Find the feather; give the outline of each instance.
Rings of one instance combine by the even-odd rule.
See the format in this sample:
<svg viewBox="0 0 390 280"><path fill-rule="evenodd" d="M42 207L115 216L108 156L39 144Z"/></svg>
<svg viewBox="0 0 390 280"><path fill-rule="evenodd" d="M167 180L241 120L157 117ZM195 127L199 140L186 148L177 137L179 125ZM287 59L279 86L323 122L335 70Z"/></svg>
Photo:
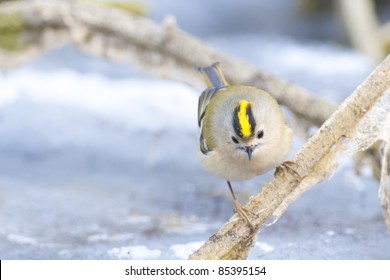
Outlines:
<svg viewBox="0 0 390 280"><path fill-rule="evenodd" d="M217 93L226 88L228 84L221 70L220 66L221 65L217 62L208 67L202 67L196 68L202 75L206 83L207 87L202 93L199 98L198 107L198 125L201 129L200 142L200 149L203 154L207 154L210 150L208 149L206 141L203 135L203 120L205 116L207 107Z"/></svg>

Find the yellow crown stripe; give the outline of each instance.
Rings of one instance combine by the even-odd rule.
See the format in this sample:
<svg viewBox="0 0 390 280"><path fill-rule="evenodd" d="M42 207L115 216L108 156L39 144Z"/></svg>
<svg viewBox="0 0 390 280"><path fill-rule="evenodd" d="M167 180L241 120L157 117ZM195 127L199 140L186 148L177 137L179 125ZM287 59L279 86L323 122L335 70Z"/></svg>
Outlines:
<svg viewBox="0 0 390 280"><path fill-rule="evenodd" d="M243 137L248 137L252 135L253 133L253 129L249 119L248 110L251 104L252 103L246 100L241 100L239 103L238 119Z"/></svg>

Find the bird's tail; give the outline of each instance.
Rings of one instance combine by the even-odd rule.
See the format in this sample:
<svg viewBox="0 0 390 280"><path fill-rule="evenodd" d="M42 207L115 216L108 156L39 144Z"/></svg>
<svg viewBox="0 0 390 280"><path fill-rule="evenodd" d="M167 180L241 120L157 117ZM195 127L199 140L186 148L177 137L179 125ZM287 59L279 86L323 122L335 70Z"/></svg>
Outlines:
<svg viewBox="0 0 390 280"><path fill-rule="evenodd" d="M197 69L202 75L207 85L207 87L214 88L219 88L226 87L228 84L222 72L219 62L216 62L210 66L206 67L198 67Z"/></svg>

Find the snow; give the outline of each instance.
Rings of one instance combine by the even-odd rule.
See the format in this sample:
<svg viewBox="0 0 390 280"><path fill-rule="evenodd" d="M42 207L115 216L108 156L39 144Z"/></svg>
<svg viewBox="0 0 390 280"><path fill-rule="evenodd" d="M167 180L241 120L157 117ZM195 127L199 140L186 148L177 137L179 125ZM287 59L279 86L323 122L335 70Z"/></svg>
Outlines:
<svg viewBox="0 0 390 280"><path fill-rule="evenodd" d="M124 79L112 80L99 74L91 73L82 75L69 69L64 69L54 72L40 71L29 69L22 69L11 72L2 78L3 91L7 93L1 100L3 105L27 101L37 104L66 107L82 111L86 111L90 114L97 115L101 118L116 122L132 130L157 131L169 125L181 126L185 129L194 129L193 124L196 120L196 115L188 114L188 110L196 111L197 101L197 92L187 86L173 82L156 80L151 83L146 79Z"/></svg>
<svg viewBox="0 0 390 280"><path fill-rule="evenodd" d="M170 249L178 259L189 259L187 258L204 244L204 241L198 241L196 242L192 242L185 244L176 244L171 246Z"/></svg>
<svg viewBox="0 0 390 280"><path fill-rule="evenodd" d="M12 242L22 245L37 245L37 241L33 238L17 234L13 233L9 234L8 233L7 239Z"/></svg>
<svg viewBox="0 0 390 280"><path fill-rule="evenodd" d="M254 246L254 247L259 249L265 253L268 253L274 251L274 246L271 245L265 242L256 242Z"/></svg>
<svg viewBox="0 0 390 280"><path fill-rule="evenodd" d="M114 248L108 251L108 255L109 255L115 258L122 259L155 259L159 258L161 254L161 250L151 250L144 246L126 246L128 247Z"/></svg>
<svg viewBox="0 0 390 280"><path fill-rule="evenodd" d="M128 67L81 54L70 47L66 46L15 70L0 75L0 259L185 259L226 222L233 214L233 205L224 181L206 172L197 159L198 131L196 117L198 92L183 84L151 78ZM390 238L385 228L377 195L378 183L366 167L363 176L358 176L353 172L354 160L345 157L331 180L314 187L293 204L275 225L263 229L250 255L249 259L390 259ZM373 63L357 53L337 46L300 43L288 38L248 36L232 36L227 38L217 37L210 39L211 44L262 68L267 69L317 93L327 99L340 103L358 85L373 68ZM268 174L250 181L234 184L239 200L247 201L272 174ZM296 138L294 142L294 153L302 146L303 140Z"/></svg>

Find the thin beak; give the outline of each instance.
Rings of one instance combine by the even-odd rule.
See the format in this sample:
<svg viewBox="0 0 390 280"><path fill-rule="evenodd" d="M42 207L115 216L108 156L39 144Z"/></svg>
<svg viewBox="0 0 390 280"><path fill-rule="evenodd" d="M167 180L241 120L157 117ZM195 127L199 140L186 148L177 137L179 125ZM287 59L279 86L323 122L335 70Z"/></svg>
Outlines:
<svg viewBox="0 0 390 280"><path fill-rule="evenodd" d="M252 158L253 147L251 146L245 146L244 149L248 156L248 159L251 160Z"/></svg>

